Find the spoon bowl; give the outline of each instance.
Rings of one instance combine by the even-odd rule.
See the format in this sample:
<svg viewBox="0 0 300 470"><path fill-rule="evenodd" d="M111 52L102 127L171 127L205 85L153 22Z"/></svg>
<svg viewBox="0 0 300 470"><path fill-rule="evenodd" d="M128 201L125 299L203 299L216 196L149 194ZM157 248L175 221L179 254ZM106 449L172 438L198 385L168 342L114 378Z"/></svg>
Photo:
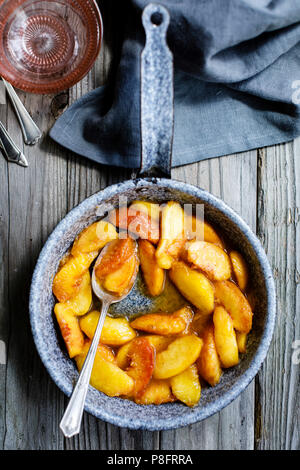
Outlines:
<svg viewBox="0 0 300 470"><path fill-rule="evenodd" d="M120 296L115 295L103 289L97 279L96 273L95 272L98 265L100 264L103 257L107 252L109 248L113 242L108 242L105 246L101 251L97 258L93 268L91 279L92 288L94 293L102 302L106 302L110 305L119 302L128 296L133 287L135 283L137 276L139 263L136 263L136 267L134 272L126 289L122 295ZM135 241L135 255L137 258L137 244Z"/></svg>

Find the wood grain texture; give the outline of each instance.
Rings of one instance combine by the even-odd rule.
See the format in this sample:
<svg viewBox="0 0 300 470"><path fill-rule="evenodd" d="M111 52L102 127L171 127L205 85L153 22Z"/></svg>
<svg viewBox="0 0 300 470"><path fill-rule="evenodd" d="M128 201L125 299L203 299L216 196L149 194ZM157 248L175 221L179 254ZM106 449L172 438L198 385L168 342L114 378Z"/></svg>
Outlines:
<svg viewBox="0 0 300 470"><path fill-rule="evenodd" d="M102 0L100 4L104 22L104 43L99 58L91 71L82 81L67 92L49 96L38 96L17 92L35 120L45 133L43 140L34 147L23 146L21 133L11 106L0 106L0 117L16 142L22 147L29 162L27 169L8 163L0 156L0 340L4 340L7 346L7 364L0 366L0 449L88 449L95 450L170 449L279 449L300 447L299 382L299 365L292 364L292 342L300 338L299 302L300 256L299 239L300 176L300 141L280 146L205 161L173 170L173 177L199 186L222 198L242 216L259 235L265 247L275 273L279 310L275 336L267 360L255 381L232 403L221 412L200 423L173 431L153 432L133 431L113 426L84 413L81 434L66 441L59 430L59 423L68 401L49 377L38 356L32 338L28 315L28 295L32 272L39 253L49 234L66 213L86 197L110 184L129 178L132 171L101 166L66 151L54 143L47 134L57 116L70 104L87 92L110 79L117 65L122 41L122 14L115 16L115 7L110 0Z"/></svg>
<svg viewBox="0 0 300 470"><path fill-rule="evenodd" d="M300 206L300 138L293 142L264 149L259 152L258 223L258 234L262 241L273 269L277 295L277 319L274 337L266 360L261 371L258 376L256 386L256 448L261 449L300 449L300 414L299 410L300 390L300 365L293 362L293 342L300 339L300 289L299 285L300 277L300 226L299 222Z"/></svg>
<svg viewBox="0 0 300 470"><path fill-rule="evenodd" d="M7 350L7 345L10 327L9 307L7 288L9 275L9 259L8 255L9 233L9 193L8 170L8 163L0 156L0 240L0 340ZM0 364L0 449L4 439L6 428L6 368L6 364ZM6 107L2 104L0 107L0 120L5 123L6 117ZM5 362L6 358L5 359L1 362Z"/></svg>

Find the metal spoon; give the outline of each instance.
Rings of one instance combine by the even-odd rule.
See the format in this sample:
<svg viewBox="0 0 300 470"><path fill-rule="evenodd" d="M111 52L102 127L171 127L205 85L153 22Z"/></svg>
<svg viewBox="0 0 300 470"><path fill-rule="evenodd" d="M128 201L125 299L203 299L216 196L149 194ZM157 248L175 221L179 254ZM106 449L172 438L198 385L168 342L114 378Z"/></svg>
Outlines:
<svg viewBox="0 0 300 470"><path fill-rule="evenodd" d="M15 91L12 85L9 83L2 77L2 80L9 95L13 105L23 134L24 142L29 145L35 145L42 136L42 132L35 123L24 106L22 102Z"/></svg>
<svg viewBox="0 0 300 470"><path fill-rule="evenodd" d="M24 154L14 142L8 133L1 121L0 122L0 149L8 161L16 163L24 167L28 167L28 163L26 158Z"/></svg>
<svg viewBox="0 0 300 470"><path fill-rule="evenodd" d="M121 297L110 294L102 289L97 280L95 273L95 268L99 265L111 242L110 241L103 249L97 259L92 272L92 287L95 294L102 302L102 306L100 315L94 336L84 363L75 387L73 391L67 407L60 423L60 427L64 435L69 438L79 433L80 429L84 406L89 384L95 356L100 338L104 322L109 306L114 303L119 302L127 296L131 290L135 282L138 270L138 262L136 268L136 269L131 278L125 293ZM135 254L137 257L137 245L135 241Z"/></svg>

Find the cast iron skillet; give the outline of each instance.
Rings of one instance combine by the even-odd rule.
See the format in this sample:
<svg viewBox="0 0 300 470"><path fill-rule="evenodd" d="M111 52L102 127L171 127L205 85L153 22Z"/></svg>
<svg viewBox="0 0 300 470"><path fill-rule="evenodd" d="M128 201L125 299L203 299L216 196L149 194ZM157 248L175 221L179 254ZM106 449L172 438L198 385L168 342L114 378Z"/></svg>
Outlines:
<svg viewBox="0 0 300 470"><path fill-rule="evenodd" d="M142 18L146 34L146 43L141 60L141 106L142 162L139 178L110 186L86 199L69 213L58 225L50 236L40 254L33 276L30 295L30 318L34 340L41 358L52 379L65 394L70 396L75 381L78 375L74 362L69 359L61 339L53 314L54 298L52 292L52 282L62 256L69 248L78 233L118 204L120 196L130 202L137 199L145 199L161 203L171 200L192 204L204 204L205 218L216 226L228 239L234 248L242 252L248 263L259 301L254 317L246 354L237 366L225 371L219 384L215 387L205 387L198 405L192 409L179 403L143 406L127 400L109 397L91 387L87 395L85 410L97 417L113 424L134 429L160 430L176 428L202 420L221 410L240 394L255 376L264 360L271 341L275 320L275 288L270 267L260 242L241 218L221 200L199 188L170 178L173 125L173 73L172 56L166 44L166 32L169 21L169 14L165 8L157 4L149 4L144 10ZM151 299L142 295L139 289L134 289L128 298L120 303L122 310L126 309L129 315L151 310Z"/></svg>

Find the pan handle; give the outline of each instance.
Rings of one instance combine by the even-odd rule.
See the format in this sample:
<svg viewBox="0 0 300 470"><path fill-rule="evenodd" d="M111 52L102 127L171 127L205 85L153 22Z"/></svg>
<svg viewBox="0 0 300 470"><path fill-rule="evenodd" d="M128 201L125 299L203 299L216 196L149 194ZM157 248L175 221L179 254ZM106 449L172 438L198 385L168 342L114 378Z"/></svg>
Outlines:
<svg viewBox="0 0 300 470"><path fill-rule="evenodd" d="M141 55L141 145L142 155L139 176L144 177L171 177L171 166L173 131L173 57L167 45L166 34L170 18L168 11L162 5L151 3L143 10L142 20L146 35L146 43Z"/></svg>

